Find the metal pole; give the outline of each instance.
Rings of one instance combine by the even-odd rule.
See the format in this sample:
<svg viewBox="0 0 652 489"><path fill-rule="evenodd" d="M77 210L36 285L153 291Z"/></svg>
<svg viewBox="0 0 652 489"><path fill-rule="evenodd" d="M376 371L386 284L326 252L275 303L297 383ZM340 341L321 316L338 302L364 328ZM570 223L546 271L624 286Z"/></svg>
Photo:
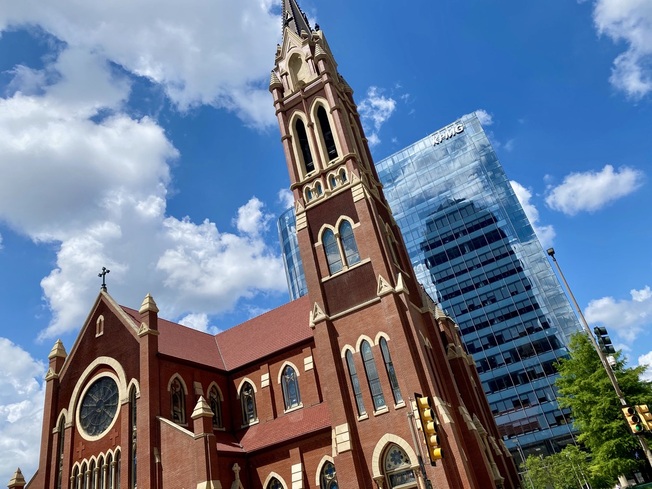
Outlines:
<svg viewBox="0 0 652 489"><path fill-rule="evenodd" d="M628 405L623 393L619 386L617 379L612 369L607 360L606 356L599 346L595 338L590 329L581 309L578 304L555 256L555 252L553 248L548 248L547 253L552 259L555 264L561 278L576 309L580 318L583 327L599 357L606 372L617 395L622 406ZM652 468L652 453L649 448L647 442L643 436L632 435L637 438L645 454L649 464Z"/></svg>

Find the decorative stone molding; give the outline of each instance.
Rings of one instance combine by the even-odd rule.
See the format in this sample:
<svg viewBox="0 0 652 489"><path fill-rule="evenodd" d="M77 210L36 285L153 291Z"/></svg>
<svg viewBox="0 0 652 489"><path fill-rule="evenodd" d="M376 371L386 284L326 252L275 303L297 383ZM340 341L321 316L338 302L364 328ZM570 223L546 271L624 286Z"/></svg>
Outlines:
<svg viewBox="0 0 652 489"><path fill-rule="evenodd" d="M377 295L380 297L390 294L395 291L394 290L394 289L388 281L381 275L379 275L378 278Z"/></svg>
<svg viewBox="0 0 652 489"><path fill-rule="evenodd" d="M315 302L312 310L310 314L310 325L313 329L316 324L329 318L327 316L317 302Z"/></svg>
<svg viewBox="0 0 652 489"><path fill-rule="evenodd" d="M342 453L351 450L351 445L349 428L348 423L344 423L344 424L336 426L334 431L335 439L335 444L337 453Z"/></svg>

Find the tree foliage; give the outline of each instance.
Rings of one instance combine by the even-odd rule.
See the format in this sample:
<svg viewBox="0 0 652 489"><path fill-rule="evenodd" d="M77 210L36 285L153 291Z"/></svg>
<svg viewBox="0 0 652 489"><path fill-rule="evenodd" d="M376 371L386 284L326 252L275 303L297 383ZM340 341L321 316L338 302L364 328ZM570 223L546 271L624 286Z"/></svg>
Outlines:
<svg viewBox="0 0 652 489"><path fill-rule="evenodd" d="M526 489L569 489L586 488L588 483L592 488L613 487L613 483L604 485L592 477L587 453L580 450L577 446L569 445L560 452L547 457L529 456L521 468L525 471L524 484Z"/></svg>
<svg viewBox="0 0 652 489"><path fill-rule="evenodd" d="M578 333L572 337L569 347L570 351L569 358L561 360L558 366L560 375L556 382L559 393L559 405L571 409L574 423L580 432L578 440L590 453L592 458L590 468L593 476L614 480L621 474L629 474L641 467L642 460L637 460L634 454L639 453L640 445L631 432L622 413L620 402L592 344L585 334ZM629 405L644 404L652 404L652 382L642 381L640 377L646 367L627 367L619 351L615 356L617 364L612 368Z"/></svg>

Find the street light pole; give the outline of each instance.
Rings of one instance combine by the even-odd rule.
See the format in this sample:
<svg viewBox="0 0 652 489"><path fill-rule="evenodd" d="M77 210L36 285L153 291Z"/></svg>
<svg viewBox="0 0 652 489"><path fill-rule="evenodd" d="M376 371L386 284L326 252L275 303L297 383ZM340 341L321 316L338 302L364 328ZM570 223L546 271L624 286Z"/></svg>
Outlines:
<svg viewBox="0 0 652 489"><path fill-rule="evenodd" d="M547 253L552 259L555 264L559 274L574 305L577 311L583 327L599 357L603 366L616 393L622 406L628 405L623 393L619 385L616 377L608 361L606 356L600 347L591 331L579 305L562 271L560 266L555 257L555 252L553 248L548 248ZM649 448L646 439L642 436L636 436L645 454L649 464L652 466L652 453Z"/></svg>

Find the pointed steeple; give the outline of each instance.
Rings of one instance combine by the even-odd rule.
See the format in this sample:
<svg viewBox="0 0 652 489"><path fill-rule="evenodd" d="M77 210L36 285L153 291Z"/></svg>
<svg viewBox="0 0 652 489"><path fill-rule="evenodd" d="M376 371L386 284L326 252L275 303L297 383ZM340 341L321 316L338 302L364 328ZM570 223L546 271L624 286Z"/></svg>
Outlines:
<svg viewBox="0 0 652 489"><path fill-rule="evenodd" d="M282 5L282 11L283 33L285 33L285 27L289 28L293 32L299 35L304 31L309 34L312 30L309 25L307 18L295 0L283 0Z"/></svg>

